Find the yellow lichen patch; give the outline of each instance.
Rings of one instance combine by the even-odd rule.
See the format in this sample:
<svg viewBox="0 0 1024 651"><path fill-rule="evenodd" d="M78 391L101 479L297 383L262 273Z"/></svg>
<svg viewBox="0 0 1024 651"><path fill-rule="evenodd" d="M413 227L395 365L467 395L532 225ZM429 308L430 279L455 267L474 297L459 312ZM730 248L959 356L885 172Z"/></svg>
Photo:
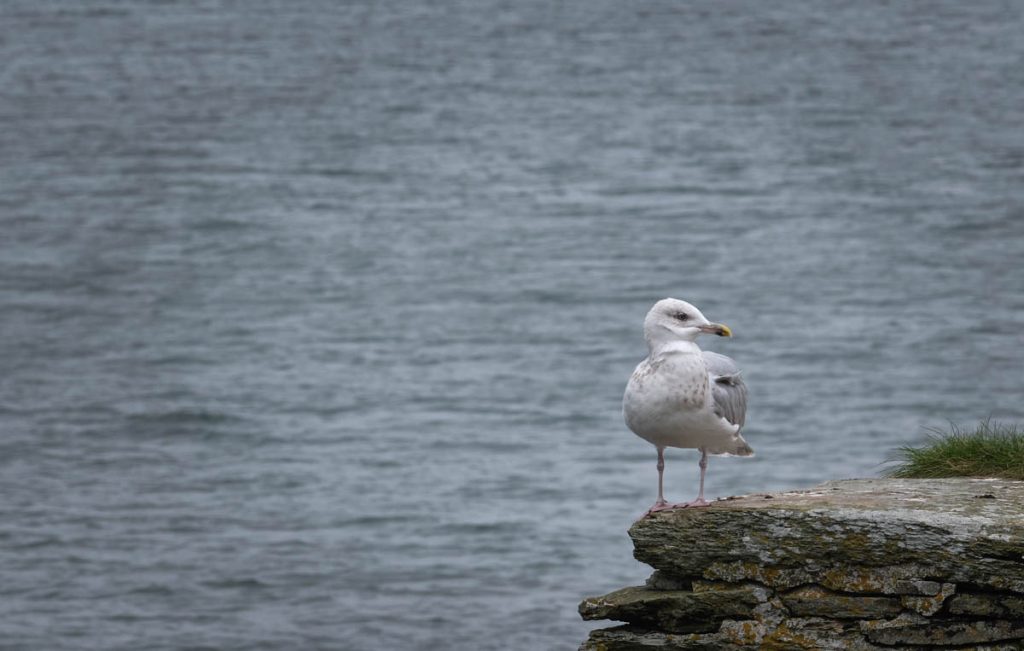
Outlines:
<svg viewBox="0 0 1024 651"><path fill-rule="evenodd" d="M956 586L950 583L943 583L939 593L933 596L915 596L907 595L901 597L901 602L903 606L924 615L929 616L934 614L940 610L945 600L955 592Z"/></svg>
<svg viewBox="0 0 1024 651"><path fill-rule="evenodd" d="M786 588L810 581L810 575L805 571L801 569L782 568L760 565L754 562L746 561L736 561L732 562L718 562L712 563L703 570L704 579L738 583L753 581L772 588Z"/></svg>
<svg viewBox="0 0 1024 651"><path fill-rule="evenodd" d="M712 592L726 590L734 590L743 588L745 584L737 582L695 580L692 583L692 589L693 593Z"/></svg>
<svg viewBox="0 0 1024 651"><path fill-rule="evenodd" d="M839 540L839 545L844 551L856 553L869 547L871 542L868 536L862 533L849 533Z"/></svg>
<svg viewBox="0 0 1024 651"><path fill-rule="evenodd" d="M846 592L868 593L884 591L884 582L875 572L858 568L839 568L829 570L823 573L822 584L829 588Z"/></svg>
<svg viewBox="0 0 1024 651"><path fill-rule="evenodd" d="M766 635L761 642L760 649L805 649L812 650L821 648L819 642L811 637L791 629L786 622L782 622L773 630Z"/></svg>
<svg viewBox="0 0 1024 651"><path fill-rule="evenodd" d="M720 637L732 644L740 646L751 646L758 645L763 638L766 632L764 626L756 622L750 621L724 621L719 631Z"/></svg>

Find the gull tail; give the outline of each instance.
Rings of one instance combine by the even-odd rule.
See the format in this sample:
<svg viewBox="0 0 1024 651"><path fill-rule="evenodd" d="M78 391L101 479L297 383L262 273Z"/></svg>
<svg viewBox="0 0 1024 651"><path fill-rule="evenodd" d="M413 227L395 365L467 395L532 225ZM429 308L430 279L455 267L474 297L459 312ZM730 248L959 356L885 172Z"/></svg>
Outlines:
<svg viewBox="0 0 1024 651"><path fill-rule="evenodd" d="M709 453L718 456L734 456L747 457L754 456L754 451L738 432L727 446L723 446L720 450L709 451Z"/></svg>

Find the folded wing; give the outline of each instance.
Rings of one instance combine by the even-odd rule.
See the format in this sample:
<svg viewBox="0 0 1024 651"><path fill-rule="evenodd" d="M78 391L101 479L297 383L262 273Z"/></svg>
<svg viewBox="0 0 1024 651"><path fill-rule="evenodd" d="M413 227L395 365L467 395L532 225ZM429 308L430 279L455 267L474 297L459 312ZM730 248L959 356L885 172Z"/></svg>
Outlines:
<svg viewBox="0 0 1024 651"><path fill-rule="evenodd" d="M703 351L703 356L711 381L715 413L734 425L744 426L747 402L747 388L740 375L741 372L734 360L726 356L709 351Z"/></svg>

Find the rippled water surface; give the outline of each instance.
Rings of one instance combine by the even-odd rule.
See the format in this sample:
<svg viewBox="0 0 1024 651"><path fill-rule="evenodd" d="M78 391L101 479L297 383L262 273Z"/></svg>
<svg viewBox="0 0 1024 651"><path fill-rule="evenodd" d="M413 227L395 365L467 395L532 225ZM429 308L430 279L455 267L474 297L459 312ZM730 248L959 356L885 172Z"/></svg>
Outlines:
<svg viewBox="0 0 1024 651"><path fill-rule="evenodd" d="M10 0L0 6L0 643L3 649L572 649L590 629L574 612L579 598L644 579L624 530L655 498L654 449L624 429L619 410L624 381L645 352L639 325L651 302L668 295L689 299L737 335L707 344L739 360L752 393L746 434L758 457L711 460L708 489L712 495L806 486L830 478L872 475L896 446L921 441L924 425L1024 417L1024 7L1014 2L791 3L326 1L46 2ZM674 450L668 456L668 497L689 500L696 491L696 453Z"/></svg>

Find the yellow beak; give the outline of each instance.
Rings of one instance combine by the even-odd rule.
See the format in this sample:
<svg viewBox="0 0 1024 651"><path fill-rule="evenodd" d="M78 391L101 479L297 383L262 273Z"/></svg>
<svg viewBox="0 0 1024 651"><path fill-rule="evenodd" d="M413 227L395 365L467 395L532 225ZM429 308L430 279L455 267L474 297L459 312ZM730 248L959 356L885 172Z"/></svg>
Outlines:
<svg viewBox="0 0 1024 651"><path fill-rule="evenodd" d="M732 337L732 330L726 324L710 323L710 324L699 326L699 329L706 333L715 334L724 337Z"/></svg>

